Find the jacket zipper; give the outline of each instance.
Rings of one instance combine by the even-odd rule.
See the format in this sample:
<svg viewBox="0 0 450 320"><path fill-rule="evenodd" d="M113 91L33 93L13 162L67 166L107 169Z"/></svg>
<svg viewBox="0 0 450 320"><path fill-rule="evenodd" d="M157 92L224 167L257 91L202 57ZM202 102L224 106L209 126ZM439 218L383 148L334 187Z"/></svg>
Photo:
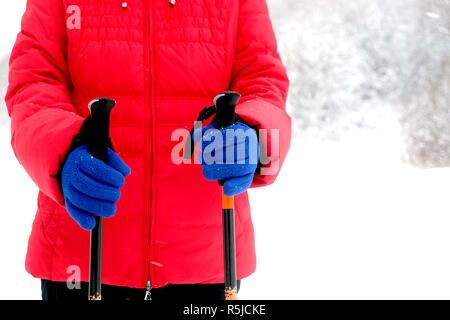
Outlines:
<svg viewBox="0 0 450 320"><path fill-rule="evenodd" d="M151 212L152 210L152 187L153 181L152 177L153 173L153 133L152 131L153 127L152 122L153 118L152 111L152 86L153 82L152 75L152 64L151 33L152 29L151 8L152 2L148 0L146 1L147 5L146 11L147 19L147 36L148 50L149 74L147 75L149 80L149 89L148 87L149 100L148 98L150 111L149 115L150 137L149 136L150 142L151 153L150 162L150 181L149 214L149 225L148 236L149 256L147 257L149 261L148 268L147 281L146 288L146 292L144 300L152 300L151 295L152 286L151 279L151 260L152 262L151 253L152 249L151 242L151 238L152 216Z"/></svg>
<svg viewBox="0 0 450 320"><path fill-rule="evenodd" d="M146 287L146 291L144 300L152 300L151 293L152 287L150 279L149 281L148 279Z"/></svg>

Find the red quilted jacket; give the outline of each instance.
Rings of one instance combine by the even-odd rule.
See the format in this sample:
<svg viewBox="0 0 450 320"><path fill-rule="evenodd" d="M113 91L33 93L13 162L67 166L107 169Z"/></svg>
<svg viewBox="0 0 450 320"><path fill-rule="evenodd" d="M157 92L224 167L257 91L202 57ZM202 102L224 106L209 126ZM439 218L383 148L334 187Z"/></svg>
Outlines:
<svg viewBox="0 0 450 320"><path fill-rule="evenodd" d="M171 159L172 148L181 141L172 141L172 131L181 128L190 129L200 110L211 103L214 96L228 89L240 92L242 97L236 111L248 124L264 129L279 129L279 152L269 154L272 167L280 167L288 151L291 134L290 118L284 110L289 81L277 51L276 43L265 0L178 0L172 7L167 0L69 0L28 0L27 7L10 61L9 87L6 100L11 122L12 144L16 157L39 188L38 208L29 241L26 268L34 277L65 282L76 266L80 268L81 281L88 281L89 266L89 232L82 230L69 216L64 206L63 197L55 176L75 135L88 115L88 102L101 95L118 101L111 118L111 137L116 150L132 170L123 188L116 216L104 220L103 283L108 284L143 288L149 279L155 288L171 283L223 283L222 225L220 191L216 182L205 181L200 165L176 165ZM247 193L236 196L237 279L248 277L255 269L254 234ZM275 179L276 173L271 175L256 174L253 187L271 184ZM264 142L271 146L272 133Z"/></svg>

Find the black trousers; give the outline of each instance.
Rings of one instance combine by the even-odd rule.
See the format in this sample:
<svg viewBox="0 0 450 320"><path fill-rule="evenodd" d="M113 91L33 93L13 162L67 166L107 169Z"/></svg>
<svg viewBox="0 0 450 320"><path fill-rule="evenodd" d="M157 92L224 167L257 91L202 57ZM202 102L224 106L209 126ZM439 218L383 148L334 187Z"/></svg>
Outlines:
<svg viewBox="0 0 450 320"><path fill-rule="evenodd" d="M170 284L160 288L151 290L151 298L155 301L213 301L224 300L224 284ZM57 300L68 301L84 301L88 300L88 283L83 282L79 283L79 288L69 289L66 282L57 282L41 279L42 299L53 301ZM140 289L125 287L106 285L102 285L102 298L106 301L137 301L144 300L146 289ZM238 292L240 287L240 280L237 280Z"/></svg>

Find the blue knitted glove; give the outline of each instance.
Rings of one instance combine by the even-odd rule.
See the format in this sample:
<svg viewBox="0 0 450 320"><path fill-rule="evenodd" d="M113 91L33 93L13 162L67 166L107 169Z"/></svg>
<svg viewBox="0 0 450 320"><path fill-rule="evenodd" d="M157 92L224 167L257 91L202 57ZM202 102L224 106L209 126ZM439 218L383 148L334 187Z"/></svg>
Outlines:
<svg viewBox="0 0 450 320"><path fill-rule="evenodd" d="M252 183L259 159L259 145L256 131L243 123L237 122L236 124L219 130L215 129L216 125L214 123L207 126L194 132L194 141L201 142L200 152L198 158L199 162L203 167L203 174L206 179L211 181L218 180L226 180L224 184L224 193L229 197L240 194L247 190Z"/></svg>
<svg viewBox="0 0 450 320"><path fill-rule="evenodd" d="M88 145L82 145L71 152L67 158L62 169L61 181L66 207L71 217L85 230L90 230L94 228L95 224L95 220L94 215L105 217L110 217L114 215L116 211L116 207L115 203L119 200L121 193L119 189L123 186L125 177L129 175L131 170L112 149L108 148L108 164L90 155L88 151Z"/></svg>

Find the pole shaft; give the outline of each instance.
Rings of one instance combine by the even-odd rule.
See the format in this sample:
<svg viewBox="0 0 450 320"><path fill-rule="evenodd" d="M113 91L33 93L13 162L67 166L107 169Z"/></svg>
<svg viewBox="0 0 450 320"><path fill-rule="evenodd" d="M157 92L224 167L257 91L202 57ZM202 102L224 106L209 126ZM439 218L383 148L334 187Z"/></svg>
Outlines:
<svg viewBox="0 0 450 320"><path fill-rule="evenodd" d="M95 228L91 231L90 242L90 263L89 296L89 300L102 300L101 291L101 280L102 272L101 274L102 264L102 248L103 218L95 215L96 224Z"/></svg>
<svg viewBox="0 0 450 320"><path fill-rule="evenodd" d="M225 300L237 300L236 259L235 234L235 225L234 202L234 197L227 197L223 192L223 187L222 190L222 203L223 225L224 260L224 268L225 290Z"/></svg>

